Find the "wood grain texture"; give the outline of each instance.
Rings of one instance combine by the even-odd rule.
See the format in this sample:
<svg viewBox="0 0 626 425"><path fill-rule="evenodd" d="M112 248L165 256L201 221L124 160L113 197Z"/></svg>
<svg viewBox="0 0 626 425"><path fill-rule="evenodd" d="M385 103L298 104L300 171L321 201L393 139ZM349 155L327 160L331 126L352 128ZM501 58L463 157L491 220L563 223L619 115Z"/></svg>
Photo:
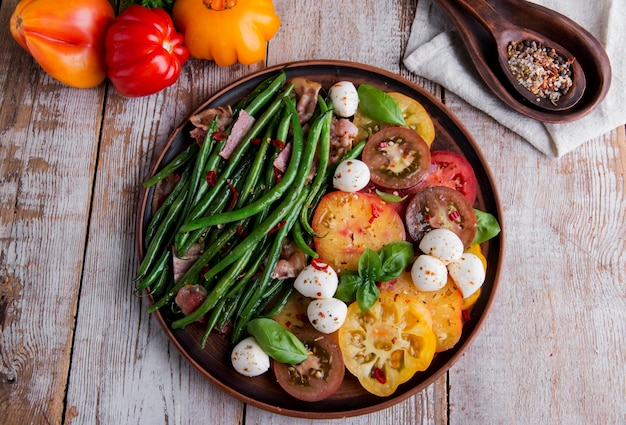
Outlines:
<svg viewBox="0 0 626 425"><path fill-rule="evenodd" d="M321 0L311 8L296 0L275 0L275 8L283 20L281 30L269 44L267 63L221 68L209 62L190 60L175 85L153 96L137 99L122 98L109 84L88 90L66 87L49 77L12 39L8 31L0 33L0 261L0 421L5 424L186 424L209 423L294 425L305 424L552 424L585 425L591 423L626 423L626 363L622 349L626 344L626 144L622 127L555 161L544 157L523 140L436 85L407 72L401 64L417 1L369 2ZM446 103L474 136L491 167L503 203L506 249L502 281L492 313L465 355L443 377L417 395L386 410L361 417L318 422L277 415L242 404L202 378L167 339L159 325L146 311L147 300L132 296L132 281L137 265L135 232L141 185L172 130L208 97L237 79L269 65L305 59L338 59L362 62L395 72L427 88ZM17 0L0 1L0 26L6 29Z"/></svg>

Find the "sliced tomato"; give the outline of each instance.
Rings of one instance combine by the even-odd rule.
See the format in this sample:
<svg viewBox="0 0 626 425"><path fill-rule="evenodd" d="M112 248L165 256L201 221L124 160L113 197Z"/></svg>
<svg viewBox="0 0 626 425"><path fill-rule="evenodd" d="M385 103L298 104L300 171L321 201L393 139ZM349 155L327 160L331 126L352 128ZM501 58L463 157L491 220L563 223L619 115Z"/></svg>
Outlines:
<svg viewBox="0 0 626 425"><path fill-rule="evenodd" d="M342 383L345 373L344 361L339 347L333 336L321 333L309 327L291 330L303 343L309 352L309 357L301 363L296 365L291 365L273 361L273 370L280 386L289 394L298 399L311 402L322 400L334 394Z"/></svg>
<svg viewBox="0 0 626 425"><path fill-rule="evenodd" d="M464 195L469 201L473 205L476 199L477 191L477 183L475 174L471 165L464 157L459 154L449 151L431 151L431 163L433 166L419 186L446 186L455 189Z"/></svg>
<svg viewBox="0 0 626 425"><path fill-rule="evenodd" d="M472 206L466 197L456 190L446 186L431 186L419 192L413 197L408 206L405 214L407 230L413 241L419 242L426 232L434 228L447 228L455 232L461 239L465 247L470 246L476 234L476 216Z"/></svg>
<svg viewBox="0 0 626 425"><path fill-rule="evenodd" d="M355 301L349 306L346 320L338 332L338 339L346 367L359 381L364 388L371 393L382 397L392 395L399 385L411 379L416 372L426 370L434 357L436 345L436 339L432 329L432 316L424 305L411 298L389 294L382 294L378 301L366 312L362 311Z"/></svg>
<svg viewBox="0 0 626 425"><path fill-rule="evenodd" d="M399 214L385 202L376 195L365 193L350 193L339 191L334 191L324 196L320 201L313 216L311 225L318 237L314 238L315 249L321 260L330 265L338 272L345 270L357 270L358 261L362 253L368 248L377 252L385 245L391 242L406 240L406 234L404 224Z"/></svg>
<svg viewBox="0 0 626 425"><path fill-rule="evenodd" d="M401 111L405 121L404 127L411 129L421 136L428 146L430 147L435 138L435 126L430 116L422 104L416 100L408 96L398 92L389 92L388 94L396 103ZM364 140L379 130L390 126L391 125L373 120L364 114L359 107L354 117L354 123L358 130L357 140Z"/></svg>
<svg viewBox="0 0 626 425"><path fill-rule="evenodd" d="M415 132L406 128L397 126L385 128L372 135L365 146L362 155L362 160L368 165L373 183L381 187L391 189L404 189L415 186L427 173L430 166L430 151L428 146L420 136Z"/></svg>
<svg viewBox="0 0 626 425"><path fill-rule="evenodd" d="M396 279L390 282L384 282L379 285L382 294L391 293L401 295L414 299L420 304L426 306L432 317L432 329L436 337L436 352L441 352L453 348L461 338L463 325L462 300L462 294L459 289L455 286L453 281L450 277L445 287L437 291L427 292L418 290L413 283L410 272L405 271Z"/></svg>

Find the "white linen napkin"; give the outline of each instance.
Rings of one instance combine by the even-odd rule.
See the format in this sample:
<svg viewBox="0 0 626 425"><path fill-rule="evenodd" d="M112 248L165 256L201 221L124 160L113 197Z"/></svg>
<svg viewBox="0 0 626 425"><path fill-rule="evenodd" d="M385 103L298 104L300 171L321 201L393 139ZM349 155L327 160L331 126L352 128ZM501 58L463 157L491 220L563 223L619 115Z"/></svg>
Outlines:
<svg viewBox="0 0 626 425"><path fill-rule="evenodd" d="M489 91L474 67L460 37L442 10L431 0L419 0L404 58L404 64L410 71L439 84L458 95L470 104L486 113L503 125L520 135L540 151L551 157L559 157L587 141L598 137L626 123L626 62L623 51L626 41L624 26L626 19L626 0L567 0L539 0L534 2L559 12L572 19L592 33L605 48L610 59L612 70L612 82L605 100L586 116L571 123L555 124L543 123L524 116L512 110Z"/></svg>

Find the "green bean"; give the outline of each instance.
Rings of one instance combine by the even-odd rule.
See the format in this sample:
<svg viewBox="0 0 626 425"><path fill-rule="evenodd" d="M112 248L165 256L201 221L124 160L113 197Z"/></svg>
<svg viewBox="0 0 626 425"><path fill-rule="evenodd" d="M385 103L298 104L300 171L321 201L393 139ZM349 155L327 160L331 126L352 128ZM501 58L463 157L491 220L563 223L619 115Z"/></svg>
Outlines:
<svg viewBox="0 0 626 425"><path fill-rule="evenodd" d="M330 128L332 120L332 114L328 113L323 123L320 136L318 162L316 170L316 174L311 184L311 190L309 195L305 201L304 208L302 208L299 221L302 228L311 235L315 235L314 230L310 227L308 213L313 207L312 203L316 195L327 183L326 175L329 161L330 149ZM318 101L321 111L325 114L328 110L328 106L320 95Z"/></svg>
<svg viewBox="0 0 626 425"><path fill-rule="evenodd" d="M196 158L195 164L192 171L188 197L185 211L189 211L193 205L202 176L205 175L205 169L213 144L213 135L217 127L217 114L208 128L208 129Z"/></svg>
<svg viewBox="0 0 626 425"><path fill-rule="evenodd" d="M198 148L197 144L193 143L180 153L162 169L153 176L144 182L143 185L146 189L150 187L167 177L173 173L179 168L187 163L197 152L199 148Z"/></svg>
<svg viewBox="0 0 626 425"><path fill-rule="evenodd" d="M174 226L183 207L187 194L187 190L182 190L170 207L166 216L161 222L157 230L146 251L146 253L139 267L135 280L143 278L146 274L152 264L168 241L170 231Z"/></svg>
<svg viewBox="0 0 626 425"><path fill-rule="evenodd" d="M254 160L251 165L248 171L247 170L248 175L239 193L240 195L235 208L239 208L243 205L245 205L251 195L252 195L260 177L262 168L265 164L267 151L271 142L272 136L277 125L280 117L277 113L267 128L264 135L260 140L258 150Z"/></svg>
<svg viewBox="0 0 626 425"><path fill-rule="evenodd" d="M191 280L197 277L202 269L212 260L237 232L237 225L232 225L223 232L221 236L214 241L202 254L179 280L176 284L171 287L161 298L148 308L148 312L153 312L161 308L171 301L175 297L179 290Z"/></svg>
<svg viewBox="0 0 626 425"><path fill-rule="evenodd" d="M167 213L170 207L182 190L185 190L191 172L189 167L185 169L175 187L151 218L145 234L144 241L146 248L150 243L155 234L157 229L163 218ZM152 196L156 196L154 192Z"/></svg>
<svg viewBox="0 0 626 425"><path fill-rule="evenodd" d="M314 258L318 258L319 254L313 250L305 240L304 241L303 232L300 220L296 220L294 224L292 235L294 241L299 248L308 256ZM306 204L302 206L302 210L306 209Z"/></svg>
<svg viewBox="0 0 626 425"><path fill-rule="evenodd" d="M162 274L163 270L167 269L171 255L170 250L164 250L153 268L143 279L141 283L136 286L135 290L136 294L141 292L147 288L158 282Z"/></svg>
<svg viewBox="0 0 626 425"><path fill-rule="evenodd" d="M273 318L282 312L289 300L294 291L294 288L291 282L287 282L286 287L283 291L277 298L272 306L261 316L267 318Z"/></svg>
<svg viewBox="0 0 626 425"><path fill-rule="evenodd" d="M265 106L278 91L282 88L286 81L286 73L282 71L277 74L275 78L264 91L260 93L244 108L248 114L255 116L257 112Z"/></svg>
<svg viewBox="0 0 626 425"><path fill-rule="evenodd" d="M170 263L169 261L165 268L161 271L160 276L156 283L154 285L150 286L150 290L149 294L152 295L157 293L165 288L166 284L170 279L172 277L170 267Z"/></svg>
<svg viewBox="0 0 626 425"><path fill-rule="evenodd" d="M292 83L283 93L278 96L255 123L226 163L226 167L218 177L216 184L207 193L194 209L189 214L189 220L194 220L204 215L216 196L217 190L224 185L226 180L238 166L245 152L249 149L251 140L256 137L269 123L272 118L283 107L283 99L288 99L294 86ZM197 231L184 233L177 241L176 246L178 252L185 252L191 244L195 242L202 232L201 228L196 230Z"/></svg>
<svg viewBox="0 0 626 425"><path fill-rule="evenodd" d="M300 164L303 154L302 145L295 138L292 146L291 159L288 167L282 179L266 194L256 201L243 208L237 210L215 215L209 216L196 220L187 223L181 227L181 231L186 232L209 227L215 225L239 220L256 214L263 210L267 209L272 203L281 198L285 191L290 188L296 177L306 179L307 176L302 173L303 168L310 169L310 165L305 164L302 168ZM312 144L313 154L325 122L321 118L314 121L308 134L307 147Z"/></svg>

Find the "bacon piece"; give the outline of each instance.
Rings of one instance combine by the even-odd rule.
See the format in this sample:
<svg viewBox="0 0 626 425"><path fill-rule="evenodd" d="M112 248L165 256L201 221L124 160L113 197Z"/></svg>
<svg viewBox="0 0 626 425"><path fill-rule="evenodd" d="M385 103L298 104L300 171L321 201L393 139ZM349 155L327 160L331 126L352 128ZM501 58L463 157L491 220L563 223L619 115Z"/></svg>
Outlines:
<svg viewBox="0 0 626 425"><path fill-rule="evenodd" d="M248 114L245 110L241 110L237 119L234 124L230 134L223 148L219 154L222 158L227 159L229 158L239 145L256 120L252 115Z"/></svg>
<svg viewBox="0 0 626 425"><path fill-rule="evenodd" d="M178 282L181 278L201 255L203 251L203 244L197 243L191 246L188 250L185 256L181 257L177 256L175 251L173 257L173 269L174 281Z"/></svg>
<svg viewBox="0 0 626 425"><path fill-rule="evenodd" d="M306 265L306 257L303 251L299 249L293 241L285 240L282 247L280 257L272 274L272 278L277 279L284 279L296 277Z"/></svg>
<svg viewBox="0 0 626 425"><path fill-rule="evenodd" d="M232 109L228 106L224 107L209 108L191 116L190 121L195 127L190 133L191 137L199 144L203 143L207 131L210 125L216 116L218 117L217 124L217 131L224 131L229 126L233 119Z"/></svg>
<svg viewBox="0 0 626 425"><path fill-rule="evenodd" d="M343 118L339 119L333 118L330 129L331 143L329 163L333 164L339 161L345 154L349 152L353 145L353 142L357 139L358 129L350 120Z"/></svg>
<svg viewBox="0 0 626 425"><path fill-rule="evenodd" d="M300 77L291 79L294 84L294 92L296 93L297 101L296 107L301 125L307 123L311 118L317 105L318 94L322 86L321 83L313 81Z"/></svg>
<svg viewBox="0 0 626 425"><path fill-rule="evenodd" d="M284 173L288 166L291 155L292 145L289 143L281 150L273 162L273 166L277 169L282 173Z"/></svg>
<svg viewBox="0 0 626 425"><path fill-rule="evenodd" d="M207 295L206 289L200 285L184 285L178 292L175 298L176 305L180 308L182 313L186 316L194 312L204 301Z"/></svg>

